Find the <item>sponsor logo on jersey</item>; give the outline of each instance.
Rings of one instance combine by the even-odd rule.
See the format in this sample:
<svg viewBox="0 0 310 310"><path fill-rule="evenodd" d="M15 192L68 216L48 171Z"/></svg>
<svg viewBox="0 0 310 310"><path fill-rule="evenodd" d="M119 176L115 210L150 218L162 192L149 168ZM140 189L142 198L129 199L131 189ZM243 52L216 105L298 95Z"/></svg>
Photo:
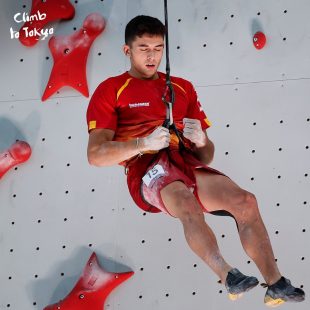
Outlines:
<svg viewBox="0 0 310 310"><path fill-rule="evenodd" d="M145 106L149 106L149 102L143 102L139 103L129 103L129 107L132 108L141 107Z"/></svg>

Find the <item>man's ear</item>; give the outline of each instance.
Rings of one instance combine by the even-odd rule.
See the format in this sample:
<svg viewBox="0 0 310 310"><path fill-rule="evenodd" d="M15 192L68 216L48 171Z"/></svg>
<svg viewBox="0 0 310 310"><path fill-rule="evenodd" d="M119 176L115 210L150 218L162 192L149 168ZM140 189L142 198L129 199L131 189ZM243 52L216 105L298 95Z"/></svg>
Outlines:
<svg viewBox="0 0 310 310"><path fill-rule="evenodd" d="M123 47L123 51L126 56L130 56L130 47L129 46L125 44Z"/></svg>

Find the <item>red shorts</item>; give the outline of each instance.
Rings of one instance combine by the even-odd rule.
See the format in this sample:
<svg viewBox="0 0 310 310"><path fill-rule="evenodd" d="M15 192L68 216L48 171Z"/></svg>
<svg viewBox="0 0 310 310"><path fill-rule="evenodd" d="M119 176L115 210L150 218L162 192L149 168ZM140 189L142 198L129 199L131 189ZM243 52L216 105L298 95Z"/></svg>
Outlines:
<svg viewBox="0 0 310 310"><path fill-rule="evenodd" d="M195 180L194 169L203 169L209 172L226 176L221 172L209 167L201 162L194 156L192 152L186 150L181 153L177 150L171 150L165 149L155 154L145 154L139 158L138 158L128 167L127 182L129 191L134 201L142 210L153 213L162 212L169 214L161 198L160 191L169 184L174 181L182 181L194 194L201 206L204 212L209 212L201 203L197 193L196 178Z"/></svg>

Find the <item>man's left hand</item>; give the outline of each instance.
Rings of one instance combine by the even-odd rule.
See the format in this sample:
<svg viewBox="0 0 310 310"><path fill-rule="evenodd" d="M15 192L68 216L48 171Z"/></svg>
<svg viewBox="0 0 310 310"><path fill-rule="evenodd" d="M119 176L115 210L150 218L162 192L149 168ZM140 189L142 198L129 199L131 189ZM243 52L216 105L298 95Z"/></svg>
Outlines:
<svg viewBox="0 0 310 310"><path fill-rule="evenodd" d="M183 121L184 127L183 132L183 136L188 139L196 145L197 147L201 147L205 146L207 141L206 136L203 130L202 131L201 123L200 121L196 119L184 118Z"/></svg>

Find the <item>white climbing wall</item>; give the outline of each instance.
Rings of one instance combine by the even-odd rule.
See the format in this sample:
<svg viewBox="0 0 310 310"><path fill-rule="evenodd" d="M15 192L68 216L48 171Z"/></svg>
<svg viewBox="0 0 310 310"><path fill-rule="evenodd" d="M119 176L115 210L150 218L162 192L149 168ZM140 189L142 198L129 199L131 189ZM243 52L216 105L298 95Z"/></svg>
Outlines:
<svg viewBox="0 0 310 310"><path fill-rule="evenodd" d="M47 39L30 48L21 45L17 39L10 39L10 28L17 30L22 26L14 21L13 16L19 12L30 12L31 0L0 2L0 151L7 149L16 139L28 141L34 153L28 162L9 171L0 181L0 309L26 310L40 309L65 297L73 287L90 255L95 250L102 266L109 271L119 272L133 270L135 275L112 292L106 302L106 309L128 310L245 309L264 310L263 299L265 289L258 287L236 302L231 302L217 278L189 249L184 239L181 225L174 219L162 214L146 214L136 207L128 193L123 169L119 166L102 168L90 167L87 161L86 150L88 137L85 114L89 100L71 88L65 87L45 102L41 100L53 63ZM309 260L310 206L310 23L309 15L310 4L309 0L168 0L169 14L171 73L189 79L194 83L205 111L213 125L207 132L216 145L215 158L211 166L224 172L241 186L255 194L272 242L280 270L309 296L310 278ZM74 20L51 23L56 35L67 35L80 28L85 17L92 12L100 12L107 21L106 29L94 43L90 51L87 66L88 83L91 95L102 79L125 72L129 64L121 50L126 23L136 15L145 14L164 19L163 0L80 0L71 2L77 11ZM223 254L230 263L246 273L252 274L263 280L254 264L243 252L233 219L206 215L208 223L213 227ZM252 35L259 30L267 35L267 46L259 52L252 44ZM304 303L296 305L283 305L281 309L309 309L309 297ZM165 68L164 58L161 69Z"/></svg>

